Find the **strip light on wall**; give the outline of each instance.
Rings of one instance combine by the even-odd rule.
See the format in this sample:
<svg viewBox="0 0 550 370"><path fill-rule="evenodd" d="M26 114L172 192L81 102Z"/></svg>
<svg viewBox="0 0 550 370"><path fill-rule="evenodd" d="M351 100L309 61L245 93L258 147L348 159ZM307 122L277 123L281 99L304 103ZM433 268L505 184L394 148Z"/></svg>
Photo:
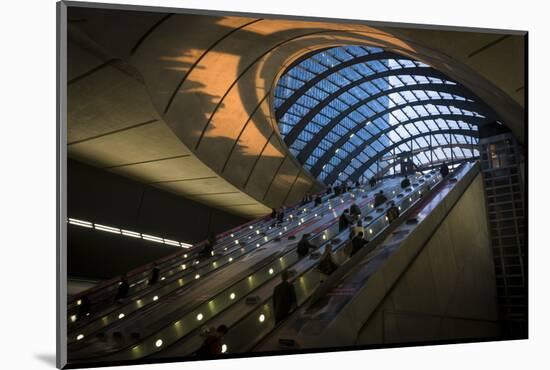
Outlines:
<svg viewBox="0 0 550 370"><path fill-rule="evenodd" d="M176 240L167 239L160 237L146 234L142 234L138 232L127 230L105 225L90 222L76 219L72 218L68 218L68 223L74 225L88 228L92 228L96 230L118 234L130 237L138 238L159 243L175 246L178 246L187 249L191 248L193 245L188 243L175 241Z"/></svg>

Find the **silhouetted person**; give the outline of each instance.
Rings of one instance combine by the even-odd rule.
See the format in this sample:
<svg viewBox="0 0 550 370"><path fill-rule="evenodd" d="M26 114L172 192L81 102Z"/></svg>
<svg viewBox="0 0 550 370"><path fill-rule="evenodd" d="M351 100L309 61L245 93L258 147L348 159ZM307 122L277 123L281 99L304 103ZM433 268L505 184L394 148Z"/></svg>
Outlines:
<svg viewBox="0 0 550 370"><path fill-rule="evenodd" d="M443 162L440 167L440 175L441 173L442 177L446 177L449 173L449 169L446 163L447 162Z"/></svg>
<svg viewBox="0 0 550 370"><path fill-rule="evenodd" d="M359 232L362 232L364 235L364 228L361 220L358 220L356 225L352 228L352 235L351 239L356 236Z"/></svg>
<svg viewBox="0 0 550 370"><path fill-rule="evenodd" d="M279 224L283 222L284 222L284 218L285 214L283 207L280 207L278 212L277 215L277 223Z"/></svg>
<svg viewBox="0 0 550 370"><path fill-rule="evenodd" d="M297 246L297 253L299 257L303 257L307 255L308 254L310 249L314 249L315 247L309 242L307 234L304 234L299 242Z"/></svg>
<svg viewBox="0 0 550 370"><path fill-rule="evenodd" d="M360 217L361 215L361 211L359 207L356 203L353 203L350 207L350 213L352 217Z"/></svg>
<svg viewBox="0 0 550 370"><path fill-rule="evenodd" d="M300 204L305 205L311 202L312 200L311 194L309 192L303 197L302 202L302 203Z"/></svg>
<svg viewBox="0 0 550 370"><path fill-rule="evenodd" d="M375 186L377 181L376 179L377 178L373 176L369 181L369 185L371 188Z"/></svg>
<svg viewBox="0 0 550 370"><path fill-rule="evenodd" d="M327 187L326 194L331 194L333 191L332 185L329 184Z"/></svg>
<svg viewBox="0 0 550 370"><path fill-rule="evenodd" d="M152 285L157 283L160 277L160 270L156 264L155 262L151 271L151 276L149 280L149 285Z"/></svg>
<svg viewBox="0 0 550 370"><path fill-rule="evenodd" d="M277 215L277 212L275 208L272 208L272 213L271 211L270 218L272 219L276 219Z"/></svg>
<svg viewBox="0 0 550 370"><path fill-rule="evenodd" d="M405 177L401 182L401 188L404 189L410 186L411 185L410 181L406 175Z"/></svg>
<svg viewBox="0 0 550 370"><path fill-rule="evenodd" d="M352 223L352 219L349 212L349 209L345 209L339 219L339 232L341 232L347 228Z"/></svg>
<svg viewBox="0 0 550 370"><path fill-rule="evenodd" d="M288 315L293 307L297 305L296 293L293 285L288 282L288 271L284 269L281 273L282 282L274 288L273 296L272 297L273 301L274 313L275 324L277 324L284 320Z"/></svg>
<svg viewBox="0 0 550 370"><path fill-rule="evenodd" d="M130 288L126 275L122 275L115 298L115 301L120 301L126 298L129 292L129 288Z"/></svg>
<svg viewBox="0 0 550 370"><path fill-rule="evenodd" d="M322 197L318 195L318 196L315 197L314 202L314 206L318 206L322 204Z"/></svg>
<svg viewBox="0 0 550 370"><path fill-rule="evenodd" d="M352 249L350 257L351 256L352 256L358 252L361 249L369 242L363 238L363 232L359 232L352 240Z"/></svg>
<svg viewBox="0 0 550 370"><path fill-rule="evenodd" d="M355 183L355 187L357 188L361 187L359 186L361 185L359 180L358 179Z"/></svg>
<svg viewBox="0 0 550 370"><path fill-rule="evenodd" d="M388 222L391 223L396 219L399 217L399 212L400 214L398 207L392 202L390 207L387 211L386 214L387 219L388 217Z"/></svg>
<svg viewBox="0 0 550 370"><path fill-rule="evenodd" d="M201 356L209 356L218 355L222 353L222 345L223 347L222 339L224 335L229 331L226 325L219 325L216 330L208 333L201 346L195 353L196 355Z"/></svg>
<svg viewBox="0 0 550 370"><path fill-rule="evenodd" d="M388 201L387 197L385 195L381 189L375 196L374 203L374 207L376 208Z"/></svg>
<svg viewBox="0 0 550 370"><path fill-rule="evenodd" d="M202 249L200 250L198 254L199 258L203 259L207 259L211 257L212 257L213 247L213 243L211 238L209 238L206 242Z"/></svg>
<svg viewBox="0 0 550 370"><path fill-rule="evenodd" d="M334 261L334 260L332 252L332 246L329 242L326 246L322 256L321 256L318 268L321 272L327 275L329 275L333 273L338 267L338 266Z"/></svg>

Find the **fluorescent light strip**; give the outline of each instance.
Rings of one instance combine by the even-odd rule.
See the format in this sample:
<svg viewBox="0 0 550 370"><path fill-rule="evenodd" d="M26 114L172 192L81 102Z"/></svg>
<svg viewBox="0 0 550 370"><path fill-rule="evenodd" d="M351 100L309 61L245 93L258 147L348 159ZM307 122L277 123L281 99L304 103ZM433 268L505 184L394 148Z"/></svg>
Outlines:
<svg viewBox="0 0 550 370"><path fill-rule="evenodd" d="M160 243L164 243L164 239L160 237L152 236L153 235L142 234L142 239L152 241Z"/></svg>
<svg viewBox="0 0 550 370"><path fill-rule="evenodd" d="M120 229L103 225L99 224L94 224L95 229L104 231L114 233L120 234Z"/></svg>
<svg viewBox="0 0 550 370"><path fill-rule="evenodd" d="M167 244L176 246L180 246L180 243L179 242L167 239L164 239L164 243Z"/></svg>
<svg viewBox="0 0 550 370"><path fill-rule="evenodd" d="M94 225L90 222L79 220L71 218L69 218L69 223L71 224L80 226L85 227L92 228L93 226Z"/></svg>
<svg viewBox="0 0 550 370"><path fill-rule="evenodd" d="M141 238L141 234L137 232L126 230L122 229L121 231L123 235L137 238Z"/></svg>
<svg viewBox="0 0 550 370"><path fill-rule="evenodd" d="M169 239L165 239L160 237L144 234L137 232L118 228L100 224L95 224L91 222L76 219L72 218L68 218L68 223L78 226L89 228L94 228L97 230L119 234L130 237L138 238L142 238L145 240L161 243L174 246L180 246L186 249L193 247L193 244L183 242L179 242L174 240Z"/></svg>

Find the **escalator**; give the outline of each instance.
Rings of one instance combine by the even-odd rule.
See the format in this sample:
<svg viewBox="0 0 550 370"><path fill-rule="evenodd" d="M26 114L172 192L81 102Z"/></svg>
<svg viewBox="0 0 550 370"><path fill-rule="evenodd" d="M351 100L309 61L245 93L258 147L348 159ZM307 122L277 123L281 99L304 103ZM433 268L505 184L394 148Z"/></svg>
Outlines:
<svg viewBox="0 0 550 370"><path fill-rule="evenodd" d="M228 265L232 261L230 269L219 269L204 277L197 278L199 265L187 274L194 276L195 284L186 285L187 290L177 290L176 294L172 293L161 299L157 292L169 290L169 285L159 284L158 288L146 296L150 307L144 307L144 298L131 299L124 307L115 307L110 314L102 317L98 316L96 320L73 331L69 343L69 351L72 359L81 359L118 350L122 347L127 346L129 341L139 341L142 334L154 329L139 327L136 322L146 322L161 326L172 317L178 317L206 299L205 292L211 293L222 290L234 280L260 266L264 265L278 256L281 248L289 247L280 241L285 237L294 240L297 236L312 230L320 221L332 218L330 213L339 211L353 202L356 192L359 196L365 190L357 189L352 193L347 193L335 199L329 200L317 207L309 208L302 206L289 216L287 221L278 227L268 226L269 234L265 235L257 229L251 234L258 237L248 242L240 242L228 248L237 249L240 259L234 258L228 253L213 261L209 260L205 266ZM121 342L120 337L125 330L128 338ZM118 343L111 343L113 336ZM176 284L183 285L180 278ZM219 263L223 256L224 262ZM322 218L321 213L326 214Z"/></svg>

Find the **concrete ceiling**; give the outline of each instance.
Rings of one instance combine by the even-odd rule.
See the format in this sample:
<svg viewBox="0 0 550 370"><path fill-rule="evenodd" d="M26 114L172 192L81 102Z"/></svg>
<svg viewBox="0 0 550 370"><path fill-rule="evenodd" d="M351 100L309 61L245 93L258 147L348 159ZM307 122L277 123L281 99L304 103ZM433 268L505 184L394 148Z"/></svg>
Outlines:
<svg viewBox="0 0 550 370"><path fill-rule="evenodd" d="M254 217L267 213L270 207L297 202L307 191L320 191L322 187L289 152L279 134L272 110L272 92L280 75L289 64L304 53L324 47L351 44L365 44L383 47L426 62L468 87L499 114L503 121L523 140L523 72L523 39L517 35L495 40L503 35L456 34L451 32L373 28L366 25L260 19L243 17L204 16L93 9L70 7L69 11L68 54L68 154L73 158L243 216Z"/></svg>

